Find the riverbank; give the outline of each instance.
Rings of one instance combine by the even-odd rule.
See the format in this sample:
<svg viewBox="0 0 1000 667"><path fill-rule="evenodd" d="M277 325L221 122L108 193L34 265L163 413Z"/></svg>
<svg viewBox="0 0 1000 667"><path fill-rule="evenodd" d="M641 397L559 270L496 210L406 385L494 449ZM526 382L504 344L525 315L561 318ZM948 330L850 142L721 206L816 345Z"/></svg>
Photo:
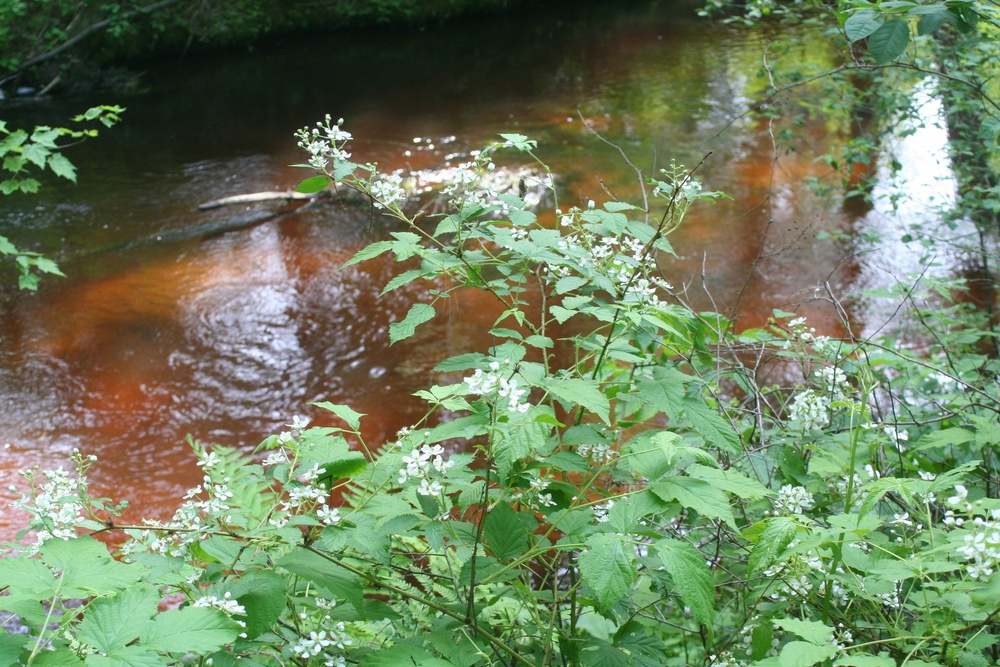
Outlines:
<svg viewBox="0 0 1000 667"><path fill-rule="evenodd" d="M138 1L97 7L67 0L46 3L44 10L17 3L0 3L0 98L101 89L121 89L136 85L135 64L154 58L189 58L196 53L237 48L251 51L262 42L305 32L348 30L375 26L421 30L426 27L485 13L502 13L529 8L524 0L366 0L313 3L272 0L235 0L231 2L196 2L189 0Z"/></svg>

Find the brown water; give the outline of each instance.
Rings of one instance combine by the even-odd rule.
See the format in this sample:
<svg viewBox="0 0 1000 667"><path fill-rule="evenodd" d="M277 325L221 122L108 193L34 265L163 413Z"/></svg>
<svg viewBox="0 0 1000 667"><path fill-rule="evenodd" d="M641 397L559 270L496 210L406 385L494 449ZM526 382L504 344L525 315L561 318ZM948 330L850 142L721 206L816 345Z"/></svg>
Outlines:
<svg viewBox="0 0 1000 667"><path fill-rule="evenodd" d="M345 402L367 415L363 433L373 446L422 415L423 405L410 394L429 383L429 369L446 355L486 348L496 307L479 293L466 292L416 338L390 347L386 329L427 293L417 285L378 299L377 295L396 268L387 260L339 270L350 256L389 228L365 208L335 204L216 234L192 233L208 223L226 226L283 209L279 204L200 212L197 204L220 196L292 187L305 176L292 132L330 113L355 134L354 157L392 168L431 169L460 158L504 132L518 131L539 140L539 152L556 174L565 206L603 198L602 186L624 198L638 193L636 175L616 152L583 127L581 114L647 173L673 158L691 166L711 152L700 172L707 188L729 192L733 202L699 206L671 239L682 260L662 262L666 274L697 306L736 310L741 326L760 325L774 308L799 309L836 334L828 312L811 299L824 280L846 290L863 270L837 242L815 240L819 229L849 232L858 221L834 197L818 200L800 185L804 176L827 176L814 155L834 139L825 118L806 117L798 152L776 155L769 124L743 115L760 97L760 33L684 19L667 6L641 3L572 3L561 17L553 12L478 19L441 29L355 33L291 38L249 52L192 58L183 63L149 66L141 93L0 109L11 124L56 123L98 101L127 106L123 124L70 154L81 170L79 186L48 182L37 197L6 198L0 211L0 234L58 256L68 279L46 279L37 295L17 292L5 278L0 303L0 445L0 503L7 504L19 468L64 466L73 447L100 457L92 475L97 493L131 500L141 516L168 516L181 494L201 479L184 437L251 448L298 413L322 418L309 401ZM19 518L9 510L0 516L0 539L10 537ZM823 58L822 41L803 33L803 49Z"/></svg>

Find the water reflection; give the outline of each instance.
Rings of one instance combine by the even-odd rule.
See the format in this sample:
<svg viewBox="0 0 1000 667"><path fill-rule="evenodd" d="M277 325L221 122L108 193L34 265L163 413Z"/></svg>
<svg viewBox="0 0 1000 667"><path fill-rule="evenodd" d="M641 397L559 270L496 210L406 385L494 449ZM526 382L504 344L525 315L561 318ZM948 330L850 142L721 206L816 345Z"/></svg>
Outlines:
<svg viewBox="0 0 1000 667"><path fill-rule="evenodd" d="M201 478L184 443L185 436L250 448L296 414L311 412L309 401L345 402L369 416L363 423L367 441L377 445L424 411L411 392L428 385L430 368L444 356L488 347L486 332L499 311L490 297L469 290L455 293L442 313L412 340L389 347L387 329L417 300L429 300L428 286L415 283L380 298L379 291L400 268L387 259L339 270L356 250L387 233L386 223L366 207L340 201L306 210L275 204L199 212L198 204L221 196L293 187L305 174L287 165L303 161L291 134L329 113L347 117L356 159L378 161L384 169L435 169L463 159L502 132L519 131L539 140L539 153L557 175L563 207L612 196L636 198L641 185L617 149L595 136L594 129L625 151L645 173L674 158L691 166L710 153L699 173L709 189L727 191L733 201L697 207L671 240L681 259L661 262L666 278L683 286L695 307L716 306L739 317L741 326L760 325L774 308L798 308L834 328L832 314L813 299L815 286L831 279L839 289L856 279L841 263L845 248L816 238L816 230L851 230L838 198L818 199L799 185L805 176L825 176L808 151L777 154L768 123L746 118L747 107L760 96L759 49L753 32L681 20L675 8L651 4L583 3L573 21L548 11L417 34L363 32L339 36L336 56L318 62L314 54L328 52L329 35L262 47L256 54L225 54L206 58L201 67L151 67L147 91L119 102L128 107L124 123L74 154L81 173L80 187L49 183L38 197L13 200L0 215L0 233L60 250L67 280L46 280L37 296L0 286L0 438L13 446L0 454L0 490L15 482L18 467L64 465L73 446L100 457L93 473L98 494L132 498L140 515L169 515L174 500ZM24 109L22 121L57 123L83 106L74 99L64 107ZM800 126L804 144L822 147L833 138L823 118L810 117ZM0 514L0 537L9 537L17 519Z"/></svg>

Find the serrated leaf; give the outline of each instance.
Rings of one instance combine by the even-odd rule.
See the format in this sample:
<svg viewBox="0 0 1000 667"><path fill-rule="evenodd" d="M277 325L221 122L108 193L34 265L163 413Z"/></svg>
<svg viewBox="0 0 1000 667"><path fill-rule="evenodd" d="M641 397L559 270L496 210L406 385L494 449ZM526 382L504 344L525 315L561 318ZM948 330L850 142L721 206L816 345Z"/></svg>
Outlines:
<svg viewBox="0 0 1000 667"><path fill-rule="evenodd" d="M25 645L28 640L34 641L28 634L13 635L3 630L0 630L0 667L10 667L18 662L19 656Z"/></svg>
<svg viewBox="0 0 1000 667"><path fill-rule="evenodd" d="M554 289L556 294L562 295L575 290L585 285L589 282L588 279L578 276L566 276L557 281Z"/></svg>
<svg viewBox="0 0 1000 667"><path fill-rule="evenodd" d="M359 475L367 469L368 462L365 456L360 452L351 451L336 460L324 462L319 466L322 470L316 480L332 486L334 482Z"/></svg>
<svg viewBox="0 0 1000 667"><path fill-rule="evenodd" d="M359 667L397 667L419 665L425 660L433 658L431 654L419 647L419 641L415 639L396 643L391 647L381 649L367 655L361 662Z"/></svg>
<svg viewBox="0 0 1000 667"><path fill-rule="evenodd" d="M794 634L804 640L814 644L823 644L830 643L833 638L833 629L820 622L790 618L783 618L773 621L774 625Z"/></svg>
<svg viewBox="0 0 1000 667"><path fill-rule="evenodd" d="M346 160L334 159L334 178L337 183L341 182L346 178L354 173L358 169L360 165Z"/></svg>
<svg viewBox="0 0 1000 667"><path fill-rule="evenodd" d="M615 502L608 514L608 520L605 525L613 531L620 533L632 533L643 532L642 522L643 518L664 509L664 505L651 493L647 490L643 490Z"/></svg>
<svg viewBox="0 0 1000 667"><path fill-rule="evenodd" d="M751 479L732 469L724 470L695 463L688 466L685 470L686 474L709 482L719 489L735 495L743 499L755 499L764 497L770 493L769 489L755 480Z"/></svg>
<svg viewBox="0 0 1000 667"><path fill-rule="evenodd" d="M49 540L40 549L41 560L52 569L63 572L62 595L69 597L87 597L110 593L126 587L142 578L144 571L140 564L127 565L112 558L106 545L89 537L85 536L69 540Z"/></svg>
<svg viewBox="0 0 1000 667"><path fill-rule="evenodd" d="M281 615L287 602L286 590L287 582L285 578L274 572L266 571L253 571L245 574L230 587L230 593L246 610L245 618L246 626L245 630L248 639L253 639L270 629Z"/></svg>
<svg viewBox="0 0 1000 667"><path fill-rule="evenodd" d="M544 383L545 388L559 400L566 403L570 408L578 404L602 420L605 424L609 424L610 402L596 381L579 378L567 378Z"/></svg>
<svg viewBox="0 0 1000 667"><path fill-rule="evenodd" d="M417 327L422 324L432 319L435 315L435 311L434 307L428 304L418 303L412 306L405 317L402 321L390 324L389 328L390 340L390 344L409 338L414 334Z"/></svg>
<svg viewBox="0 0 1000 667"><path fill-rule="evenodd" d="M775 517L764 521L765 527L758 537L754 548L751 552L748 562L748 574L754 574L765 569L774 563L798 532L798 526L793 520L787 517Z"/></svg>
<svg viewBox="0 0 1000 667"><path fill-rule="evenodd" d="M709 519L720 519L735 530L736 524L729 501L725 494L707 481L688 477L675 477L651 484L649 489L663 500L668 502L676 500L682 507L696 511L702 516Z"/></svg>
<svg viewBox="0 0 1000 667"><path fill-rule="evenodd" d="M680 421L682 413L686 416L695 431L713 445L734 453L740 453L742 449L739 439L728 422L715 411L700 401L685 398L685 384L694 379L674 369L653 368L652 377L639 379L637 396L664 413L674 422Z"/></svg>
<svg viewBox="0 0 1000 667"><path fill-rule="evenodd" d="M46 163L46 159L52 152L43 146L33 143L24 146L22 150L21 155L24 159L34 164L40 168L44 168Z"/></svg>
<svg viewBox="0 0 1000 667"><path fill-rule="evenodd" d="M572 310L556 305L552 305L549 309L551 314L560 325L579 312L576 310Z"/></svg>
<svg viewBox="0 0 1000 667"><path fill-rule="evenodd" d="M202 607L186 607L160 613L149 623L141 634L139 643L143 648L164 653L208 653L219 649L237 639L242 629L236 622L217 609Z"/></svg>
<svg viewBox="0 0 1000 667"><path fill-rule="evenodd" d="M839 658L833 663L835 667L896 667L896 661L886 656L875 656L852 653Z"/></svg>
<svg viewBox="0 0 1000 667"><path fill-rule="evenodd" d="M793 641L783 646L779 658L779 664L783 667L809 667L832 657L838 653L840 649L832 644L819 645L807 642Z"/></svg>
<svg viewBox="0 0 1000 667"><path fill-rule="evenodd" d="M86 659L86 667L167 667L175 663L153 651L137 645L133 645L116 649L115 652L107 655L93 654L88 655Z"/></svg>
<svg viewBox="0 0 1000 667"><path fill-rule="evenodd" d="M77 182L76 169L70 160L60 153L56 153L49 156L47 162L48 166L56 175L75 183Z"/></svg>
<svg viewBox="0 0 1000 667"><path fill-rule="evenodd" d="M910 28L907 22L901 19L890 19L871 34L868 39L868 49L872 56L878 64L886 64L895 60L905 52L910 39Z"/></svg>
<svg viewBox="0 0 1000 667"><path fill-rule="evenodd" d="M578 563L582 580L594 597L596 609L603 613L611 609L628 591L637 575L630 555L635 553L630 540L627 536L608 533L593 535L588 541L588 549L579 555Z"/></svg>
<svg viewBox="0 0 1000 667"><path fill-rule="evenodd" d="M851 43L856 42L865 38L873 33L884 24L885 20L884 15L873 9L861 9L850 16L846 21L844 25L844 30Z"/></svg>
<svg viewBox="0 0 1000 667"><path fill-rule="evenodd" d="M392 249L395 243L391 241L378 241L370 244L356 253L352 258L343 264L341 268L344 268L378 256Z"/></svg>
<svg viewBox="0 0 1000 667"><path fill-rule="evenodd" d="M332 180L328 177L324 175L317 175L303 180L295 189L295 191L304 194L313 194L322 190L332 183Z"/></svg>
<svg viewBox="0 0 1000 667"><path fill-rule="evenodd" d="M358 610L363 609L363 582L355 575L313 552L303 548L299 548L284 556L277 562L278 566L320 586L337 598L344 598Z"/></svg>
<svg viewBox="0 0 1000 667"><path fill-rule="evenodd" d="M154 587L148 586L128 588L111 597L96 600L89 607L79 627L78 639L103 653L108 654L126 646L138 637L152 616L156 614L160 596Z"/></svg>
<svg viewBox="0 0 1000 667"><path fill-rule="evenodd" d="M388 282L381 292L380 296L384 295L398 288L424 276L428 274L422 269L413 269L404 272L396 276Z"/></svg>
<svg viewBox="0 0 1000 667"><path fill-rule="evenodd" d="M32 667L82 667L86 664L72 651L65 648L58 648L54 650L48 650L42 651L36 654L35 658L31 663Z"/></svg>
<svg viewBox="0 0 1000 667"><path fill-rule="evenodd" d="M692 544L674 539L662 539L655 543L654 548L669 573L682 600L699 622L710 627L714 620L714 587L711 573L702 554Z"/></svg>
<svg viewBox="0 0 1000 667"><path fill-rule="evenodd" d="M357 430L360 426L361 417L366 415L358 412L346 405L323 402L312 403L317 407L331 412L348 424L351 428Z"/></svg>
<svg viewBox="0 0 1000 667"><path fill-rule="evenodd" d="M506 503L500 503L491 510L487 516L483 532L486 539L486 544L499 561L505 561L515 558L523 554L527 546L529 536L524 523L518 517L516 512Z"/></svg>

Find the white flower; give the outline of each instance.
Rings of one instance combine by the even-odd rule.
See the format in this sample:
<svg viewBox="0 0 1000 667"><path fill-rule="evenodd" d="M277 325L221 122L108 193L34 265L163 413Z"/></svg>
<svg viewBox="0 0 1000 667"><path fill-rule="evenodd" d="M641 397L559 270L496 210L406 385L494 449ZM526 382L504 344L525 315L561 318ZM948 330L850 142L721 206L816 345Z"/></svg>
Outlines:
<svg viewBox="0 0 1000 667"><path fill-rule="evenodd" d="M801 486L784 485L779 491L775 502L776 512L780 514L802 514L804 510L808 510L813 506L814 500L811 493Z"/></svg>
<svg viewBox="0 0 1000 667"><path fill-rule="evenodd" d="M968 496L968 491L964 485L956 485L955 487L956 495L948 498L946 502L953 507L965 502Z"/></svg>
<svg viewBox="0 0 1000 667"><path fill-rule="evenodd" d="M330 525L337 524L340 520L340 515L339 508L331 508L324 504L316 509L317 518L325 524Z"/></svg>

